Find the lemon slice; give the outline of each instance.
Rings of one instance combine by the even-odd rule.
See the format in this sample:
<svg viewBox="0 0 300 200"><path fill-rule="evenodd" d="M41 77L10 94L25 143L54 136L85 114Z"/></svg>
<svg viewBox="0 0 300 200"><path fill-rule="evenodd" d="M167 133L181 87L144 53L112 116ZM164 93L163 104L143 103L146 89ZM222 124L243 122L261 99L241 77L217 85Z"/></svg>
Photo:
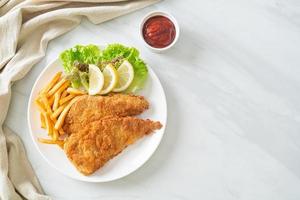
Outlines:
<svg viewBox="0 0 300 200"><path fill-rule="evenodd" d="M96 65L90 64L89 67L89 92L88 90L89 95L95 95L99 93L103 87L104 83L104 77L101 71Z"/></svg>
<svg viewBox="0 0 300 200"><path fill-rule="evenodd" d="M113 66L110 64L108 64L103 70L102 72L104 77L104 85L101 91L100 90L100 94L106 94L112 91L116 85L118 81L119 78L118 73L114 66Z"/></svg>
<svg viewBox="0 0 300 200"><path fill-rule="evenodd" d="M129 87L132 82L134 78L134 70L131 64L126 60L120 65L120 66L117 71L119 75L119 80L117 84L113 90L113 92L120 92L125 90Z"/></svg>

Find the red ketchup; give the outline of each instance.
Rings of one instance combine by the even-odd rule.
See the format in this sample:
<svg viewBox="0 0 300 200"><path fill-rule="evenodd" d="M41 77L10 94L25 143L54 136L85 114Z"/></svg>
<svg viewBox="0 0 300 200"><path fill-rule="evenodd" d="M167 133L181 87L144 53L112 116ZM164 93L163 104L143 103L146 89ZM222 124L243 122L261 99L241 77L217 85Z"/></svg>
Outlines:
<svg viewBox="0 0 300 200"><path fill-rule="evenodd" d="M175 39L176 31L175 27L173 23L169 18L162 16L155 16L150 18L144 23L143 30L143 36L145 41L151 46L157 48L162 48L166 47L171 44L174 40Z"/></svg>

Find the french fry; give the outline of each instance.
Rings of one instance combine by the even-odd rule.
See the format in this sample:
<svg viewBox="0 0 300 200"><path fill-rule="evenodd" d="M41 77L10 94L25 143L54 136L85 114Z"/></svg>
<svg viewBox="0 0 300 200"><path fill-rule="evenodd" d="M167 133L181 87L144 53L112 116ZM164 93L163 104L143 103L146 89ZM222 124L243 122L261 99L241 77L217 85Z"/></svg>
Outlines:
<svg viewBox="0 0 300 200"><path fill-rule="evenodd" d="M73 99L76 95L71 94L65 97L60 99L59 104L62 105L67 102Z"/></svg>
<svg viewBox="0 0 300 200"><path fill-rule="evenodd" d="M50 139L38 138L38 141L42 143L49 144L55 144L58 142L51 140L53 139Z"/></svg>
<svg viewBox="0 0 300 200"><path fill-rule="evenodd" d="M52 107L54 102L54 95L52 95L52 96L48 98L48 100L50 107Z"/></svg>
<svg viewBox="0 0 300 200"><path fill-rule="evenodd" d="M70 81L68 80L63 84L61 85L59 89L58 89L56 93L57 93L57 92L61 94L62 92L66 90L66 88L68 88L70 84Z"/></svg>
<svg viewBox="0 0 300 200"><path fill-rule="evenodd" d="M59 102L61 94L62 93L56 92L54 96L54 102L52 108L53 111L57 110L57 109L59 105Z"/></svg>
<svg viewBox="0 0 300 200"><path fill-rule="evenodd" d="M59 136L58 130L54 129L53 130L53 136L52 137L54 141L57 141L58 140L58 136Z"/></svg>
<svg viewBox="0 0 300 200"><path fill-rule="evenodd" d="M35 101L41 101L41 93L39 92L37 97L36 97Z"/></svg>
<svg viewBox="0 0 300 200"><path fill-rule="evenodd" d="M81 95L86 94L86 92L81 90L69 87L67 90L68 93L75 95Z"/></svg>
<svg viewBox="0 0 300 200"><path fill-rule="evenodd" d="M62 79L54 85L52 89L47 93L47 97L49 97L55 93L66 81L67 83L67 80L63 78L64 79Z"/></svg>
<svg viewBox="0 0 300 200"><path fill-rule="evenodd" d="M45 122L45 118L44 114L40 113L41 129L42 128L44 128L45 130L46 126Z"/></svg>
<svg viewBox="0 0 300 200"><path fill-rule="evenodd" d="M58 118L55 124L54 128L57 130L59 130L62 126L62 125L64 122L64 120L67 114L73 103L75 103L78 99L79 97L80 99L80 96L76 96L78 97L73 98L70 102L64 109Z"/></svg>
<svg viewBox="0 0 300 200"><path fill-rule="evenodd" d="M56 73L56 74L52 79L48 85L42 90L42 93L46 93L51 89L52 89L53 86L57 83L60 78L62 74L62 72L60 72Z"/></svg>
<svg viewBox="0 0 300 200"><path fill-rule="evenodd" d="M65 92L64 90L61 96L61 98L63 98L67 96L68 94L68 93L65 89Z"/></svg>
<svg viewBox="0 0 300 200"><path fill-rule="evenodd" d="M53 121L57 118L66 106L68 104L64 104L62 105L55 110L50 117Z"/></svg>
<svg viewBox="0 0 300 200"><path fill-rule="evenodd" d="M65 81L67 82L63 83L63 85L61 85L59 89L53 94L55 95L51 95L49 98L49 103L51 107L52 105L52 110L54 111L58 106L61 93L69 86L70 82L69 81ZM55 100L57 98L59 99L57 99L55 103Z"/></svg>
<svg viewBox="0 0 300 200"><path fill-rule="evenodd" d="M52 136L53 134L53 125L48 113L45 115L46 128L49 136Z"/></svg>
<svg viewBox="0 0 300 200"><path fill-rule="evenodd" d="M56 122L58 120L56 118L52 119L51 116L52 115L49 116L52 122L53 127Z"/></svg>
<svg viewBox="0 0 300 200"><path fill-rule="evenodd" d="M72 103L76 101L74 99L75 95L68 95L67 89L70 85L70 81L63 78L61 80L62 72L58 72L52 79L45 88L40 91L37 98L35 99L35 103L40 111L40 115L41 127L46 129L51 139L38 138L38 141L43 143L50 144L56 144L63 148L65 142L61 138L66 135L62 128L63 123L67 113L71 106L71 102ZM64 99L63 103L60 105L60 99ZM53 128L55 124L59 128L57 129Z"/></svg>
<svg viewBox="0 0 300 200"><path fill-rule="evenodd" d="M45 115L47 111L46 110L46 109L42 103L37 99L36 98L35 103L37 106L40 112Z"/></svg>
<svg viewBox="0 0 300 200"><path fill-rule="evenodd" d="M45 94L41 94L41 100L43 103L45 107L47 112L50 113L52 113L52 111L48 100Z"/></svg>

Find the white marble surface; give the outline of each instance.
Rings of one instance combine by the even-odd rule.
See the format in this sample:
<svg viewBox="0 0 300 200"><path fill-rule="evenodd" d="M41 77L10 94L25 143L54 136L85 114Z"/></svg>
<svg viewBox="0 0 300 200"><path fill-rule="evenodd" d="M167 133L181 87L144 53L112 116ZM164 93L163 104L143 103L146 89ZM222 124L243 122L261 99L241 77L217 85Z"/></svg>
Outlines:
<svg viewBox="0 0 300 200"><path fill-rule="evenodd" d="M11 105L6 124L20 135L26 147L29 158L46 193L57 199L81 199L121 200L154 199L190 200L195 199L232 200L236 199L251 200L296 200L300 199L300 0L212 0L192 1L168 0L118 19L96 26L84 21L80 27L50 43L45 58L33 68L25 78L14 85ZM112 42L119 42L135 46L140 49L142 55L158 75L166 91L168 106L168 125L162 142L152 158L140 169L127 177L117 181L99 184L79 182L63 176L48 165L37 152L29 135L26 118L26 111L30 90L39 73L60 51L79 43L88 43L103 44ZM157 9L171 12L178 20L181 26L181 36L175 48L164 54L154 54L144 47L138 33L139 22L143 15Z"/></svg>

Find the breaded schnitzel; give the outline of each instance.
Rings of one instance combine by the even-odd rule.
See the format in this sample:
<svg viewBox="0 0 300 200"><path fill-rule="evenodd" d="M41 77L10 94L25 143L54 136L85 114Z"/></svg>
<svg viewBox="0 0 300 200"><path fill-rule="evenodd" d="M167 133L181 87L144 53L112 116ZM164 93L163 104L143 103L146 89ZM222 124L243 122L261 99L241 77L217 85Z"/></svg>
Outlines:
<svg viewBox="0 0 300 200"><path fill-rule="evenodd" d="M85 95L79 98L77 102L73 104L69 112L68 113L64 122L63 129L69 135L77 131L82 129L87 123L95 121L108 116L131 116L140 114L149 107L149 103L141 96L130 95L124 94L114 94L107 96L93 96Z"/></svg>
<svg viewBox="0 0 300 200"><path fill-rule="evenodd" d="M91 174L101 167L107 162L119 153L129 145L132 144L140 138L162 127L161 123L149 120L145 120L132 117L109 117L86 124L84 128L73 134L66 139L64 146L64 150L69 159L82 174L87 175Z"/></svg>

